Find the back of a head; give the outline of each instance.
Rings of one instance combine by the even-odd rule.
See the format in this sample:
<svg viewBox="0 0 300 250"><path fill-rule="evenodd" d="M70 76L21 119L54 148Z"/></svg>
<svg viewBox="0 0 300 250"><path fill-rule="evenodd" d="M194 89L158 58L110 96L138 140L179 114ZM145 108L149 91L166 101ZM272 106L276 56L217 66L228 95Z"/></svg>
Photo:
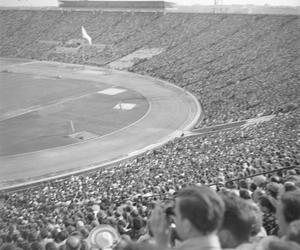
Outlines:
<svg viewBox="0 0 300 250"><path fill-rule="evenodd" d="M260 206L268 210L269 213L273 213L273 215L276 211L277 202L276 201L273 197L266 195L262 195L264 196L259 197L258 201ZM265 211L264 209L263 211Z"/></svg>
<svg viewBox="0 0 300 250"><path fill-rule="evenodd" d="M289 192L297 190L297 187L294 182L292 182L288 181L284 183L284 188L285 192Z"/></svg>
<svg viewBox="0 0 300 250"><path fill-rule="evenodd" d="M43 239L47 238L48 236L48 232L47 228L42 228L44 229L41 229L40 233L40 237Z"/></svg>
<svg viewBox="0 0 300 250"><path fill-rule="evenodd" d="M287 223L291 223L293 221L300 219L300 189L298 189L298 190L290 192L285 192L280 198L280 200L283 206L283 212L284 218Z"/></svg>
<svg viewBox="0 0 300 250"><path fill-rule="evenodd" d="M0 249L1 250L16 250L16 247L11 243L6 243L2 245Z"/></svg>
<svg viewBox="0 0 300 250"><path fill-rule="evenodd" d="M256 222L254 211L249 203L236 195L232 193L227 193L221 195L225 205L225 210L223 223L219 235L220 240L222 248L234 248L243 243L248 242L252 234L253 227L255 226Z"/></svg>
<svg viewBox="0 0 300 250"><path fill-rule="evenodd" d="M285 241L281 239L278 239L270 241L264 249L267 250L300 250L300 245L294 242L290 241Z"/></svg>
<svg viewBox="0 0 300 250"><path fill-rule="evenodd" d="M287 233L286 238L291 241L293 241L299 244L300 244L300 220L297 220L290 223Z"/></svg>
<svg viewBox="0 0 300 250"><path fill-rule="evenodd" d="M251 194L249 190L245 189L240 189L239 192L240 197L246 200L251 200Z"/></svg>
<svg viewBox="0 0 300 250"><path fill-rule="evenodd" d="M89 236L89 232L87 228L84 227L80 229L80 233L83 239L87 238Z"/></svg>
<svg viewBox="0 0 300 250"><path fill-rule="evenodd" d="M58 249L57 245L53 242L48 242L45 246L45 250L58 250Z"/></svg>
<svg viewBox="0 0 300 250"><path fill-rule="evenodd" d="M31 250L31 247L29 242L25 241L23 241L21 245L21 249L26 250Z"/></svg>
<svg viewBox="0 0 300 250"><path fill-rule="evenodd" d="M282 187L283 186L279 184L274 182L271 182L267 184L266 187L266 188L268 192L273 198L277 199L277 197Z"/></svg>
<svg viewBox="0 0 300 250"><path fill-rule="evenodd" d="M57 238L59 241L60 242L61 242L67 239L68 235L67 231L60 231L57 236Z"/></svg>
<svg viewBox="0 0 300 250"><path fill-rule="evenodd" d="M31 245L31 249L34 250L43 250L43 246L37 241L33 242Z"/></svg>
<svg viewBox="0 0 300 250"><path fill-rule="evenodd" d="M208 187L202 186L191 186L182 189L179 191L177 196L179 199L179 207L182 218L187 218L197 231L204 235L206 235L218 230L222 224L224 213L224 204L222 200L218 194L214 191Z"/></svg>
<svg viewBox="0 0 300 250"><path fill-rule="evenodd" d="M148 243L142 243L130 242L132 243L128 243L123 249L124 250L160 250L153 245Z"/></svg>
<svg viewBox="0 0 300 250"><path fill-rule="evenodd" d="M66 250L75 250L80 249L81 245L81 239L77 236L71 236L66 240L65 247L66 245Z"/></svg>

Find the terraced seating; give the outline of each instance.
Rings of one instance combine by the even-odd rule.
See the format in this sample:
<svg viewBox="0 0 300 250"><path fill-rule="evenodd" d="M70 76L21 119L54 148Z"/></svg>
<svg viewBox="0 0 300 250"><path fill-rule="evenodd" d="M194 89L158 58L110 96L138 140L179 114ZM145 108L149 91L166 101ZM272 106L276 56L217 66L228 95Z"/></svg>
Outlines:
<svg viewBox="0 0 300 250"><path fill-rule="evenodd" d="M188 185L209 185L218 190L223 188L236 192L245 191L254 202L259 203L251 194L255 189L269 196L268 184L278 183L284 191L299 189L299 142L296 136L299 132L299 91L297 71L299 33L297 28L299 16L176 14L98 12L24 11L0 10L0 21L2 25L0 56L21 57L77 63L94 64L104 66L141 48L165 48L162 53L147 60L138 61L127 70L165 79L192 92L201 102L206 116L201 126L213 125L271 114L275 114L275 118L257 125L176 139L161 147L107 169L41 184L28 190L2 194L2 204L0 218L0 234L3 242L12 242L16 246L22 247L38 240L41 229L47 227L55 242L59 244L63 240L54 232L56 227L67 236L76 230L76 223L84 224L88 232L99 223L109 224L118 229L120 233L129 235L134 239L145 234L150 211L154 202L168 198L178 190ZM85 27L95 43L105 45L105 49L101 51L94 47L82 46L74 53L59 53L54 50L57 44L63 46L72 39L79 39L81 24ZM295 170L282 170L276 173L269 173L258 178L246 178L251 175L276 170L282 168L295 168ZM101 207L101 212L94 216L92 206L96 204ZM138 218L143 227L135 227L132 221L134 216ZM243 185L230 180L236 178L245 178ZM14 231L22 232L22 238L13 239ZM272 224L277 226L273 214ZM13 228L12 232L7 231L9 226Z"/></svg>

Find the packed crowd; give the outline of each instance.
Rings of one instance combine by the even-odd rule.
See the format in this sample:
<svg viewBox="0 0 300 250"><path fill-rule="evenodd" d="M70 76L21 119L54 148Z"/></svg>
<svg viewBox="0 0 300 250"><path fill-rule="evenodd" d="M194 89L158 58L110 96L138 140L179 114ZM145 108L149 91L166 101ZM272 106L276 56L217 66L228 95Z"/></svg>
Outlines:
<svg viewBox="0 0 300 250"><path fill-rule="evenodd" d="M201 102L206 113L204 124L211 125L236 120L246 119L297 108L299 101L299 93L297 72L298 48L299 34L297 25L300 16L240 15L230 15L226 14L214 15L191 13L168 13L164 15L157 13L131 13L88 11L25 11L2 10L0 17L2 26L0 56L29 58L105 66L114 61L142 48L163 48L164 52L150 59L137 61L129 70L135 72L149 75L170 81L192 92ZM65 44L72 39L80 38L82 24L86 29L93 40L94 46L86 46L81 48L74 53L59 53L55 48ZM97 44L105 45L105 49L98 50Z"/></svg>
<svg viewBox="0 0 300 250"><path fill-rule="evenodd" d="M98 199L67 196L69 200L65 202L55 202L50 190L55 188L48 186L41 191L35 191L30 195L13 194L9 200L17 205L5 208L13 211L5 211L6 216L1 218L3 225L13 217L9 226L1 228L0 245L0 250L17 249L103 249L99 247L91 248L88 238L91 231L99 225L107 224L113 227L122 237L113 249L173 249L191 250L211 248L216 250L227 249L245 249L262 250L285 249L296 250L300 249L300 190L299 171L289 170L284 173L267 178L263 177L255 178L251 181L240 181L237 187L231 184L220 189L218 193L209 187L196 185L186 185L175 191L174 201L161 203L160 198L172 193L168 190L157 197L142 195L132 199L125 199L123 205L117 202L109 201L107 195L99 196ZM22 214L18 214L17 210L22 207ZM33 200L28 202L29 195ZM96 205L101 209L95 209Z"/></svg>
<svg viewBox="0 0 300 250"><path fill-rule="evenodd" d="M272 120L261 124L203 135L179 138L151 151L113 167L46 183L24 190L2 194L0 202L0 249L89 249L85 243L92 229L101 224L111 225L124 239L124 249L163 249L167 247L182 249L194 249L188 235L208 235L213 239L215 249L223 248L240 249L294 249L300 246L295 242L299 237L299 190L300 186L299 151L299 91L296 68L298 32L296 26L299 19L294 16L258 16L224 15L174 14L163 15L152 13L119 13L40 11L21 11L1 10L0 21L3 27L0 55L80 63L95 62L99 65L105 65L142 47L165 47L165 52L148 60L138 62L128 70L165 79L189 90L199 98L205 111L205 125L243 119L273 113L277 115ZM78 51L75 55L54 53L52 49L60 43L77 38L81 25L85 26L95 43L110 44L101 54L92 48ZM211 220L204 223L201 216L191 217L186 221L178 219L185 209L178 205L182 200L192 198L210 200L216 207L207 206L214 214L206 217ZM295 205L288 209L293 214L282 219L282 204L291 199ZM245 177L265 172L282 168L286 169L249 178ZM165 220L166 208L172 208L168 215L169 225ZM197 225L197 217L207 228ZM237 178L245 178L238 181L231 181ZM207 211L199 207L204 215ZM175 215L173 210L175 195Z"/></svg>
<svg viewBox="0 0 300 250"><path fill-rule="evenodd" d="M33 243L41 242L42 232L59 247L64 244L69 235L80 234L83 239L87 237L92 228L100 224L108 224L114 227L122 235L126 235L132 239L147 238L148 234L148 222L150 213L155 203L159 201L168 201L180 190L189 185L210 185L211 189L218 191L230 190L240 196L259 205L263 214L263 225L267 234L278 235L278 226L275 218L276 200L283 191L298 190L300 182L299 177L299 144L296 135L299 130L299 120L300 112L280 114L272 120L258 125L218 132L210 135L181 138L112 168L99 170L95 172L46 183L28 190L3 195L4 205L1 210L1 235L2 242L13 242L16 247L31 249ZM263 172L292 167L289 169L238 181L229 181L238 177L242 178ZM98 205L101 210L95 214L93 205ZM8 232L8 228L14 228L15 233L14 237Z"/></svg>

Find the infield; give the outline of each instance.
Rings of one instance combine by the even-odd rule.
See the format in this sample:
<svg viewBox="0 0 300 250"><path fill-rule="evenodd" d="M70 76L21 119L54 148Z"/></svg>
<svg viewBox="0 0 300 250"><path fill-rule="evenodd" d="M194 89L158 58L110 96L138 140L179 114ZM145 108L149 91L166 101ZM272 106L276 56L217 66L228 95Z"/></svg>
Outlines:
<svg viewBox="0 0 300 250"><path fill-rule="evenodd" d="M1 139L2 155L0 155L0 189L19 186L25 184L39 182L94 169L123 160L161 145L172 139L181 135L183 131L192 128L197 122L201 113L201 109L197 99L187 92L166 82L156 79L131 73L96 67L52 62L29 61L14 59L3 59L1 75L8 78L13 77L15 82L19 82L20 89L2 82L1 88L5 89L7 94L1 91L3 106L1 113L2 120ZM37 92L34 82L40 84ZM13 139L18 133L22 139ZM12 100L15 96L20 96L19 100ZM22 143L27 145L21 147ZM24 87L24 82L28 82Z"/></svg>
<svg viewBox="0 0 300 250"><path fill-rule="evenodd" d="M121 89L114 95L108 94L104 91L111 89L109 85L101 82L78 80L74 79L49 77L43 77L33 74L11 73L0 73L1 79L0 85L1 91L0 123L1 142L5 142L0 144L0 155L10 155L42 150L44 149L67 145L78 142L78 138L70 135L76 132L84 131L94 136L82 136L85 140L95 138L112 132L128 125L136 121L147 112L149 105L144 97L140 94L132 90ZM136 104L134 109L129 110L124 108L118 110L114 108L118 103L126 101L127 99Z"/></svg>

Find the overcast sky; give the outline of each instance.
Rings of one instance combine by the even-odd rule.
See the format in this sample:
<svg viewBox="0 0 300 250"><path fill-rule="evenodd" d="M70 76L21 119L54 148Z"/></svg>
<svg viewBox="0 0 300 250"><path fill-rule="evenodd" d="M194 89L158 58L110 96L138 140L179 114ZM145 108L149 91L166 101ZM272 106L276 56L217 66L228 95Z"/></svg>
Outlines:
<svg viewBox="0 0 300 250"><path fill-rule="evenodd" d="M218 0L223 2L223 4L249 4L262 5L266 4L278 6L280 5L285 6L300 6L300 0ZM0 0L0 6L56 6L58 5L57 0ZM214 3L214 0L168 0L166 1L174 2L181 5L187 5L198 4L209 5Z"/></svg>

